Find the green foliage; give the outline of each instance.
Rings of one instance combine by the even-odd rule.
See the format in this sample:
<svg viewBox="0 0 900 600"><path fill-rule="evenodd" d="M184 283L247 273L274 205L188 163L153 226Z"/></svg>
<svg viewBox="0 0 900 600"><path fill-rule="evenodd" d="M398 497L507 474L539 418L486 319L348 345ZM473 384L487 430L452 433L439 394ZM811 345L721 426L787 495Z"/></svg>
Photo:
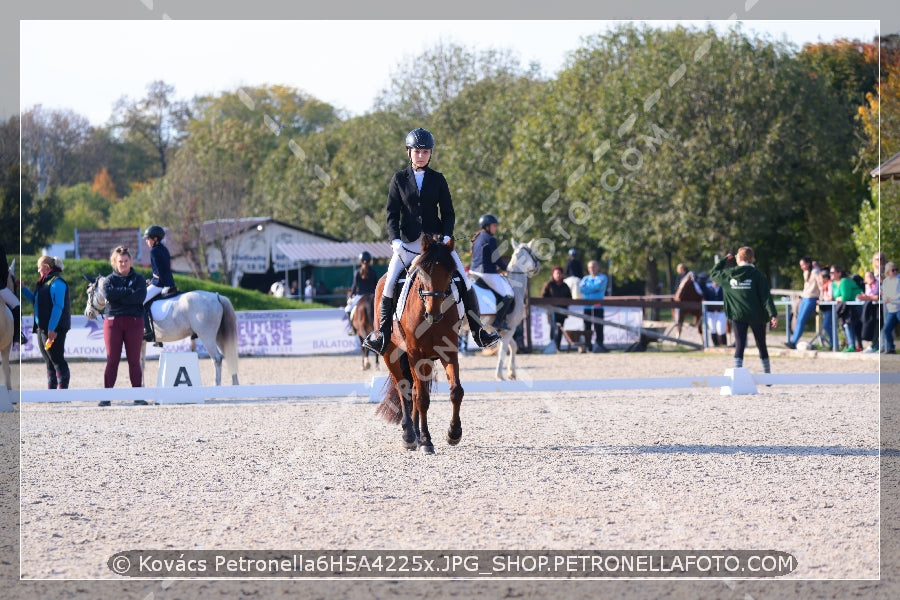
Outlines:
<svg viewBox="0 0 900 600"><path fill-rule="evenodd" d="M182 291L203 290L221 294L228 297L236 311L302 309L327 307L323 304L302 302L295 299L279 298L253 290L238 288L176 274L175 279L176 286ZM112 269L108 261L85 259L68 259L63 261L63 275L70 288L73 314L83 313L87 297L85 276L92 278L111 273ZM20 278L26 286L33 288L37 281L39 275L34 267L37 263L38 255L22 256ZM33 314L33 306L27 302L23 302L22 314ZM148 268L134 267L149 280L152 274Z"/></svg>
<svg viewBox="0 0 900 600"><path fill-rule="evenodd" d="M60 242L74 241L74 229L96 229L108 226L108 218L111 207L109 200L93 190L91 184L83 183L60 189L58 193L60 203L63 208L63 216L55 231L54 240Z"/></svg>

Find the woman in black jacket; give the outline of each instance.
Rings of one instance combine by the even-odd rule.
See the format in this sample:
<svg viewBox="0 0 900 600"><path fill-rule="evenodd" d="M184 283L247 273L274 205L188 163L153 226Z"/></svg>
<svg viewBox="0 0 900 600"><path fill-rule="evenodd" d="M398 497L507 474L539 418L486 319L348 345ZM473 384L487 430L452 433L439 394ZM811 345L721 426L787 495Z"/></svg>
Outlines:
<svg viewBox="0 0 900 600"><path fill-rule="evenodd" d="M104 388L111 388L115 386L123 345L128 363L130 380L132 387L142 387L142 373L140 357L144 328L143 304L147 291L145 277L132 268L132 259L128 248L119 245L113 250L110 260L114 272L103 281L103 292L108 302L108 312L104 324L104 340L106 348L107 361L104 376ZM145 400L136 400L134 404L146 404ZM102 401L100 406L108 406L110 401Z"/></svg>
<svg viewBox="0 0 900 600"><path fill-rule="evenodd" d="M563 280L563 269L559 266L555 266L551 273L551 278L544 286L542 290L541 297L546 298L572 298L570 287ZM568 316L559 312L548 316L551 324L552 334L557 352L561 349L562 326Z"/></svg>

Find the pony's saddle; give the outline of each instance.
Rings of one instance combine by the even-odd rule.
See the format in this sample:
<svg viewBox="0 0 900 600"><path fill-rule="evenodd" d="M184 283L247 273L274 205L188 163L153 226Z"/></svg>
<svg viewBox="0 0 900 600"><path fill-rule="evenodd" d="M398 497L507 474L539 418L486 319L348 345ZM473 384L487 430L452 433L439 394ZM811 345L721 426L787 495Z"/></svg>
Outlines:
<svg viewBox="0 0 900 600"><path fill-rule="evenodd" d="M396 300L394 315L394 320L399 321L402 314L413 282L418 274L415 268L411 274L406 270L401 272L394 289L394 297ZM452 277L451 292L458 311L459 318L462 319L465 313L461 295L465 289L465 284L457 271Z"/></svg>

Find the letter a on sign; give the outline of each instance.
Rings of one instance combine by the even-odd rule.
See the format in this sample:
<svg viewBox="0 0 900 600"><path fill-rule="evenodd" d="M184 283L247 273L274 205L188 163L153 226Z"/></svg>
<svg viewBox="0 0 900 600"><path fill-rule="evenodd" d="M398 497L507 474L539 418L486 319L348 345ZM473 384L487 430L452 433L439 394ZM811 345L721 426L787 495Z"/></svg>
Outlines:
<svg viewBox="0 0 900 600"><path fill-rule="evenodd" d="M186 366L182 366L178 369L173 386L174 387L181 385L193 386L189 375Z"/></svg>

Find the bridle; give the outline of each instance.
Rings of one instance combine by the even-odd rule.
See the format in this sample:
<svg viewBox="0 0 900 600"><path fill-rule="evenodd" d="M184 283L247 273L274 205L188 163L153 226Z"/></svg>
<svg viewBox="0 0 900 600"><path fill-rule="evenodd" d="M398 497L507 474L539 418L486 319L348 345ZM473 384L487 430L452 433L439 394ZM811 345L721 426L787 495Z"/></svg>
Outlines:
<svg viewBox="0 0 900 600"><path fill-rule="evenodd" d="M106 305L100 306L95 302L96 291L100 279L99 277L93 282L88 284L87 288L88 302L95 315L103 318L103 314L105 306Z"/></svg>
<svg viewBox="0 0 900 600"><path fill-rule="evenodd" d="M532 262L533 266L531 270L513 271L514 272L519 272L531 276L539 271L541 266L541 261L537 257L529 246L526 245L522 245L518 247L526 252L528 256Z"/></svg>

